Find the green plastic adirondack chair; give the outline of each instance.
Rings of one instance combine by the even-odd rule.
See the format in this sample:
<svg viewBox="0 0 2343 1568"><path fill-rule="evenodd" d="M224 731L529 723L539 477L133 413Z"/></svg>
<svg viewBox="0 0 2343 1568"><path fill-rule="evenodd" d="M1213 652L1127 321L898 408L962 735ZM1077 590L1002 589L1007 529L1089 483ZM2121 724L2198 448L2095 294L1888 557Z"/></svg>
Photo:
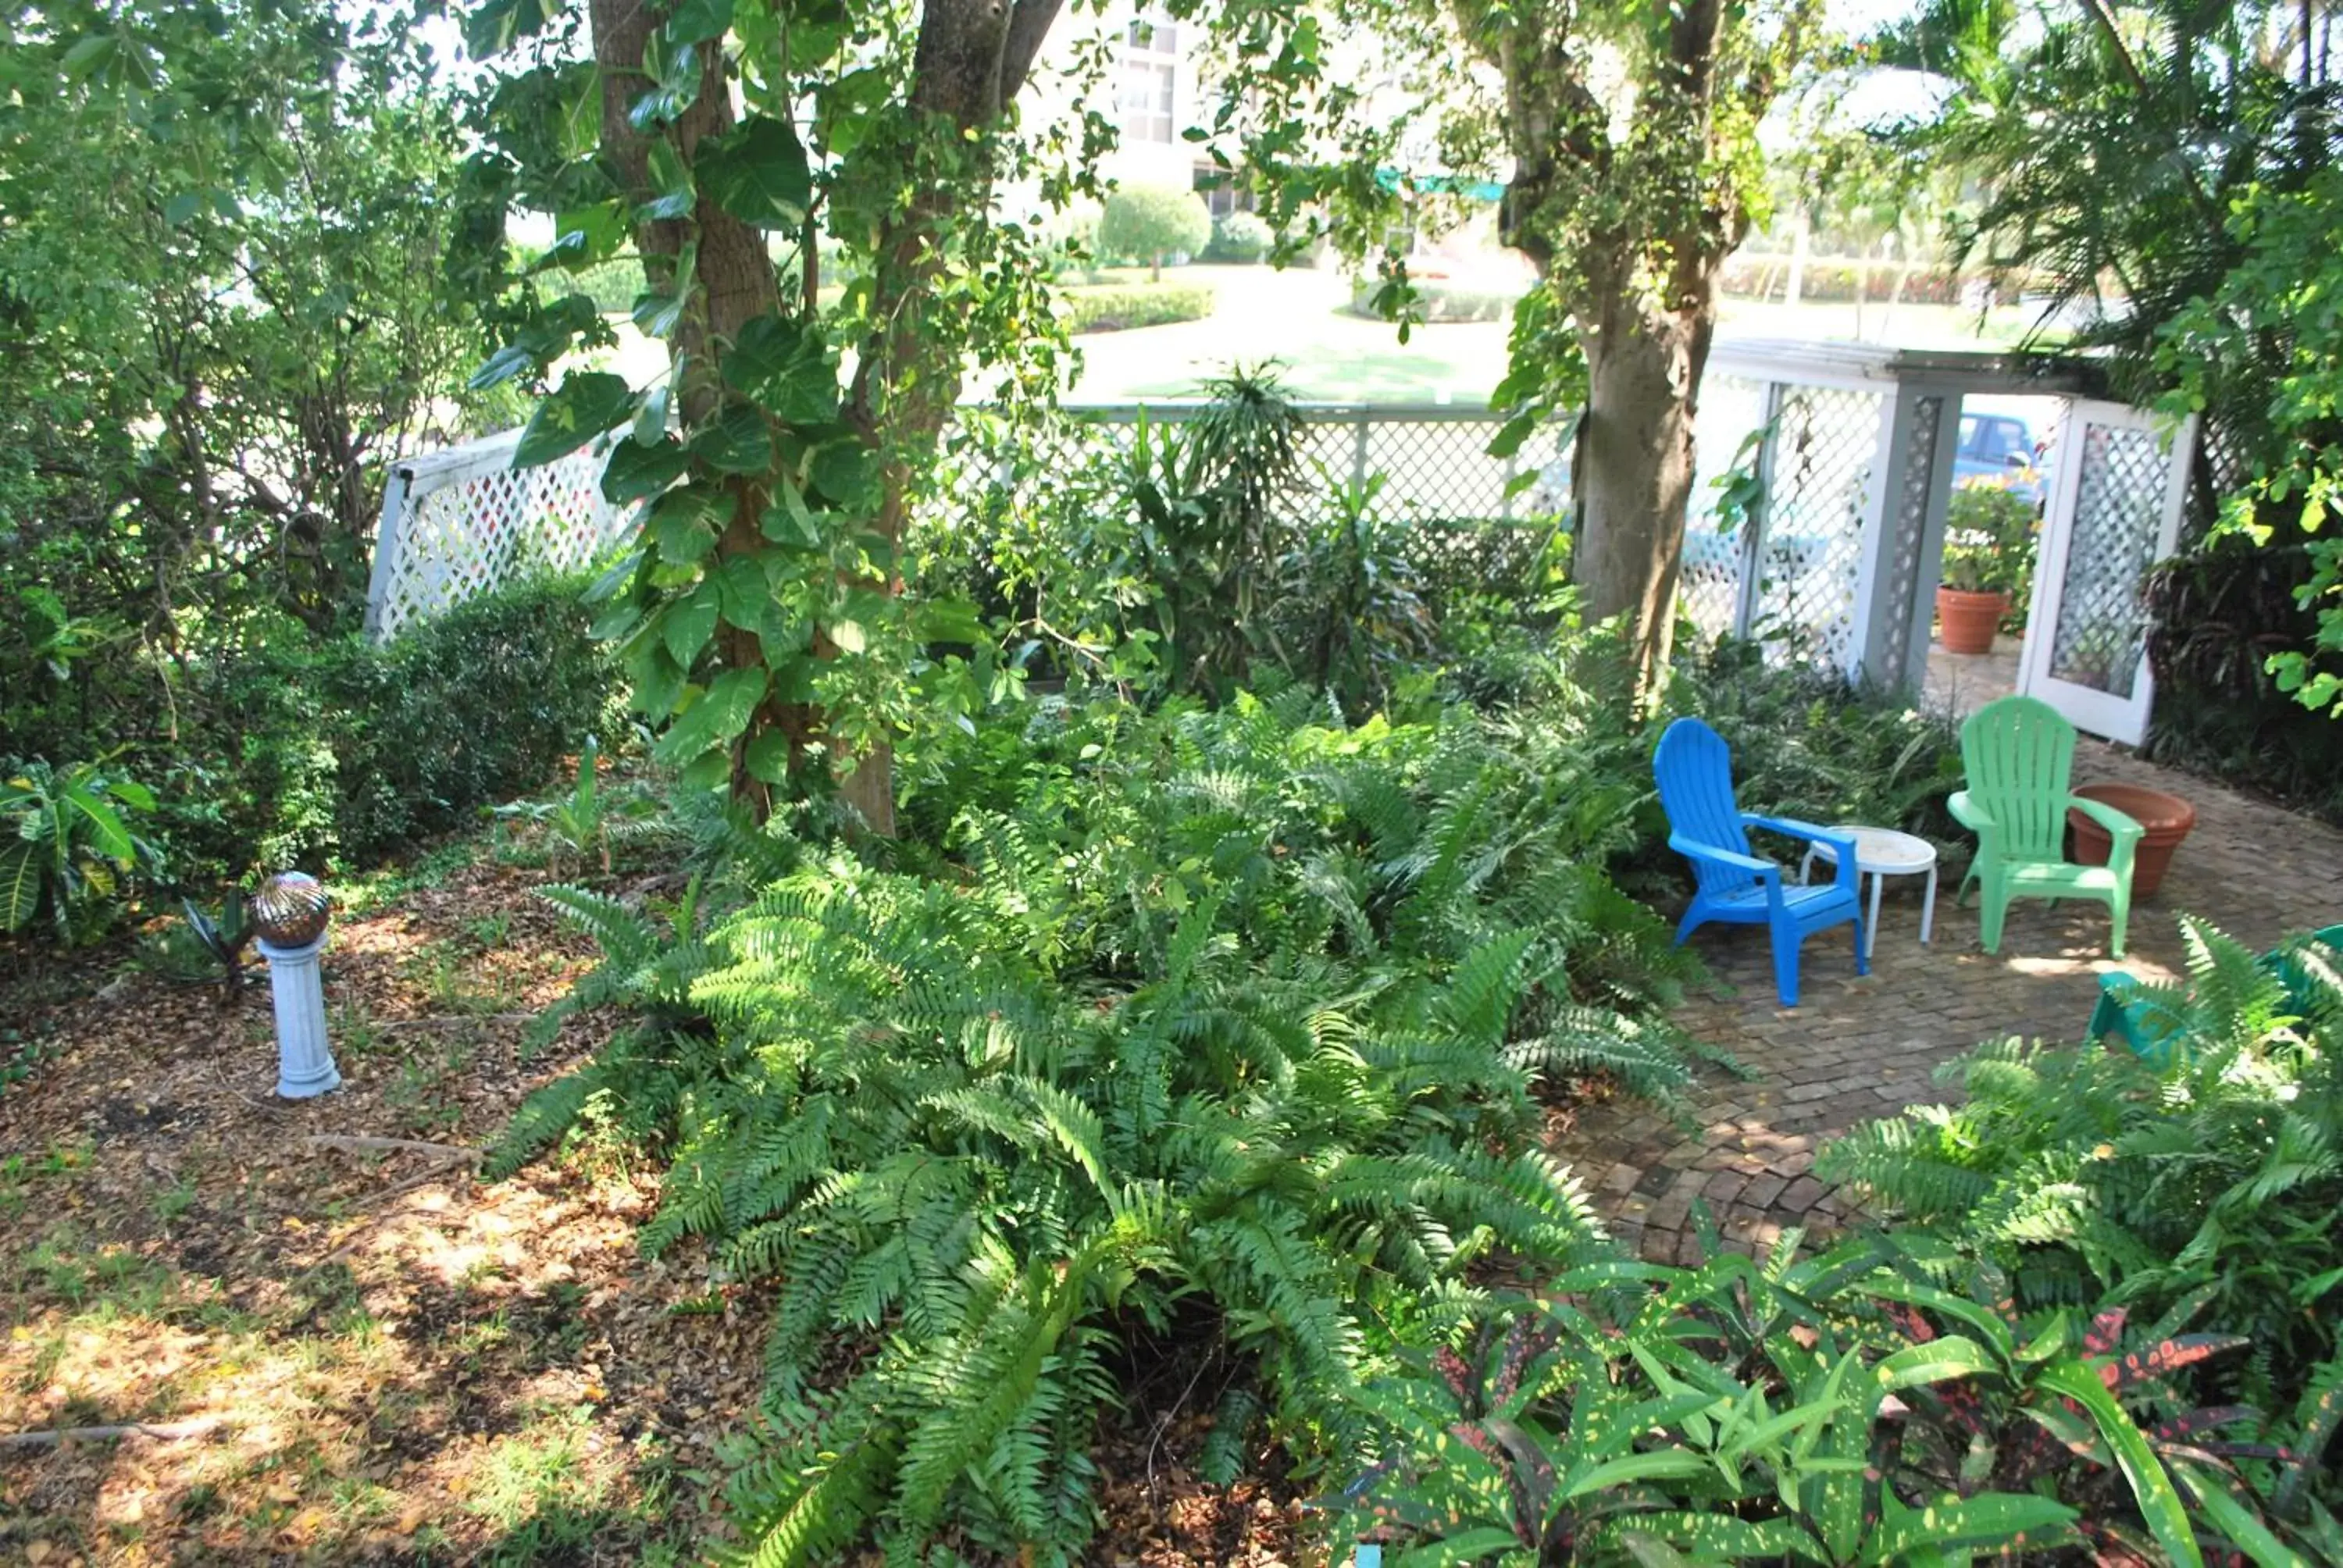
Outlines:
<svg viewBox="0 0 2343 1568"><path fill-rule="evenodd" d="M2090 899L2107 904L2111 915L2110 956L2123 957L2137 844L2145 830L2135 819L2108 805L2072 795L2069 780L2077 732L2056 710L2036 699L2012 695L1979 708L1962 726L1961 739L1966 785L1947 801L1953 816L1978 836L1978 848L1959 891L1964 904L1973 885L1981 890L1981 939L1986 953L1997 953L2008 903L2016 898ZM2066 860L2064 847L2068 807L2079 809L2100 823L2113 839L2109 864L2080 867Z"/></svg>

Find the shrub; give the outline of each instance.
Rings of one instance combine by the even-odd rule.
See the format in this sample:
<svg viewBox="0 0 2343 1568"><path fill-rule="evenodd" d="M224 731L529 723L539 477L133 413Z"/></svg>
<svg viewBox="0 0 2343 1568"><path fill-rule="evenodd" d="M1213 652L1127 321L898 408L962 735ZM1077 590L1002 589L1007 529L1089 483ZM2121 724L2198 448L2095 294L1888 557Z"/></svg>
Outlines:
<svg viewBox="0 0 2343 1568"><path fill-rule="evenodd" d="M1108 257L1150 265L1159 278L1163 261L1175 255L1193 256L1202 252L1212 236L1210 210L1193 191L1168 186L1135 185L1118 188L1106 197L1098 234L1099 250Z"/></svg>
<svg viewBox="0 0 2343 1568"><path fill-rule="evenodd" d="M361 862L466 820L479 807L542 785L562 757L604 723L619 683L608 650L590 639L578 578L538 578L479 596L377 648L352 635L318 647L288 638L196 673L180 700L188 722L179 740L156 759L164 837L176 876L237 875L251 866Z"/></svg>
<svg viewBox="0 0 2343 1568"><path fill-rule="evenodd" d="M1208 286L1152 284L1089 285L1063 289L1059 293L1060 311L1069 331L1077 334L1126 329L1204 319L1212 314L1216 301L1215 292Z"/></svg>
<svg viewBox="0 0 2343 1568"><path fill-rule="evenodd" d="M2313 673L2343 677L2343 652L2318 650L2313 561L2307 547L2228 533L2150 568L2146 590L2151 622L2147 646L2159 696L2151 711L2147 754L2157 760L2235 781L2336 822L2343 822L2343 724L2300 704L2280 688L2267 665L2274 649L2286 648L2308 655Z"/></svg>
<svg viewBox="0 0 2343 1568"><path fill-rule="evenodd" d="M1222 216L1213 222L1212 239L1204 254L1209 260L1242 265L1258 264L1268 255L1274 239L1268 224L1250 212L1233 211Z"/></svg>
<svg viewBox="0 0 2343 1568"><path fill-rule="evenodd" d="M2277 1450L2216 1435L2260 1422L2255 1411L2174 1406L2167 1380L2181 1368L2245 1346L2241 1338L2127 1329L2126 1312L2018 1314L2007 1309L1997 1273L1970 1270L1953 1289L1886 1247L1861 1244L1795 1263L1795 1235L1765 1264L1728 1254L1696 1271L1611 1262L1564 1272L1536 1300L1514 1300L1467 1322L1360 1396L1382 1432L1381 1460L1345 1493L1347 1534L1398 1539L1409 1563L1866 1563L2067 1559L2066 1553L2145 1562L2127 1543L2154 1542L2160 1562L2203 1563L2222 1544L2249 1545L2261 1563L2294 1561L2272 1533L2288 1486L2273 1487L2267 1519L2237 1459L2263 1460ZM2308 1456L2292 1476L2308 1473L2325 1438L2307 1426Z"/></svg>
<svg viewBox="0 0 2343 1568"><path fill-rule="evenodd" d="M547 578L468 600L382 648L347 653L332 685L358 718L336 745L339 796L336 824L342 853L365 857L468 819L477 808L542 785L562 754L574 751L605 719L618 681L608 649L590 638L578 579Z"/></svg>

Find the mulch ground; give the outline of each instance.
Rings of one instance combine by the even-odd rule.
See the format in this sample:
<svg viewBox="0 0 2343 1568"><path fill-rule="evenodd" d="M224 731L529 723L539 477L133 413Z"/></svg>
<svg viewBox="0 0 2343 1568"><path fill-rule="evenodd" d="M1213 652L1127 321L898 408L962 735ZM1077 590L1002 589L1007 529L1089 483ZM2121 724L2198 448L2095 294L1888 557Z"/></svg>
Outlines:
<svg viewBox="0 0 2343 1568"><path fill-rule="evenodd" d="M493 1140L524 1095L593 1051L598 1020L578 1019L541 1052L527 1049L528 1022L590 961L590 950L531 894L549 876L482 853L436 880L336 925L324 974L342 1090L303 1103L275 1099L275 1049L265 979L235 996L140 971L118 948L70 963L8 953L0 1018L38 1047L29 1077L0 1090L0 1557L32 1563L692 1562L726 1536L719 1445L753 1424L765 1323L761 1295L714 1282L695 1252L646 1261L634 1238L658 1201L657 1173L617 1144L588 1140L501 1184L478 1184L469 1153ZM1187 1468L1206 1424L1193 1410L1134 1404L1125 1430L1102 1433L1097 1454L1108 1524L1091 1558L1122 1568L1299 1563L1306 1518L1294 1497L1256 1482L1207 1488ZM136 1424L153 1430L88 1440L35 1435Z"/></svg>

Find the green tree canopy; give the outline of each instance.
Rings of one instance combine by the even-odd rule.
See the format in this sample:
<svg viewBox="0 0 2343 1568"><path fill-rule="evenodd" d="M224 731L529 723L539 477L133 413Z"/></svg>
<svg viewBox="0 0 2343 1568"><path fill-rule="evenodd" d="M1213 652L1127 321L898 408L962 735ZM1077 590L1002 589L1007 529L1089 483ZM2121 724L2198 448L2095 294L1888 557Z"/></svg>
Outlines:
<svg viewBox="0 0 2343 1568"><path fill-rule="evenodd" d="M468 417L456 393L478 341L477 313L443 276L458 126L407 24L360 26L323 4L68 4L19 15L0 54L0 708L20 747L96 745L84 730L168 719L154 679L267 625L263 612L289 611L319 633L356 625L385 464ZM138 692L138 716L107 715L108 682L89 683L95 659Z"/></svg>
<svg viewBox="0 0 2343 1568"><path fill-rule="evenodd" d="M1167 186L1138 185L1119 188L1107 196L1099 229L1099 247L1106 256L1146 261L1159 279L1163 258L1177 252L1193 256L1202 252L1212 237L1212 226L1209 210L1193 191Z"/></svg>
<svg viewBox="0 0 2343 1568"><path fill-rule="evenodd" d="M1576 466L1577 546L1573 568L1592 616L1625 618L1635 670L1647 686L1666 662L1693 466L1693 416L1715 323L1717 271L1766 203L1757 126L1780 91L1822 48L1820 0L1694 1L1660 10L1625 1L1345 0L1326 14L1236 0L1221 15L1225 95L1217 129L1252 162L1273 224L1282 228L1322 202L1339 238L1353 253L1381 255L1385 307L1404 319L1410 301L1403 249L1389 237L1427 219L1461 186L1510 168L1501 210L1503 238L1534 262L1540 280L1514 310L1510 372L1493 396L1514 417L1502 443L1516 448L1538 425L1571 412L1584 415ZM1330 39L1383 41L1373 71L1346 76Z"/></svg>

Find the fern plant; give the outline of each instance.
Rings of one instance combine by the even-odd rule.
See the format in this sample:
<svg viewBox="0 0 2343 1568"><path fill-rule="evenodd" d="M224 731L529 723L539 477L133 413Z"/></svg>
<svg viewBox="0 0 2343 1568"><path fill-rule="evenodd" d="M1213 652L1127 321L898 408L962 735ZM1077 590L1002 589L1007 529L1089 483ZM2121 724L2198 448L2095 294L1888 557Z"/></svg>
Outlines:
<svg viewBox="0 0 2343 1568"><path fill-rule="evenodd" d="M2343 1271L2330 1221L2343 1193L2343 1091L2330 1054L2343 1000L2332 951L2298 941L2269 964L2199 920L2182 921L2189 954L2187 980L2149 991L2149 1001L2174 1030L2170 1064L2159 1070L2117 1048L2054 1049L2009 1040L1986 1045L1939 1071L1966 1093L1960 1104L1920 1107L1859 1129L1823 1151L1817 1174L1858 1185L1901 1216L2010 1267L2029 1301L2072 1302L2112 1291L2117 1301L2158 1314L2184 1301L2201 1302L2206 1317L2248 1335L2256 1350L2234 1381L2258 1402L2295 1390L2308 1369L2337 1353L2330 1310Z"/></svg>
<svg viewBox="0 0 2343 1568"><path fill-rule="evenodd" d="M1634 796L1582 774L1567 749L1463 714L1433 725L1347 724L1322 697L1292 688L1210 710L1179 701L1140 721L1117 705L1066 703L1037 715L1008 755L998 737L968 739L987 758L939 841L903 847L887 869L840 854L805 861L706 928L689 907L665 928L613 900L572 890L551 895L607 953L564 1008L628 1007L637 1021L582 1072L539 1093L497 1154L498 1171L548 1145L598 1096L669 1161L648 1249L707 1248L721 1269L773 1294L764 1424L735 1454L734 1505L762 1563L831 1561L851 1542L909 1563L945 1531L975 1548L1071 1563L1096 1528L1090 1446L1117 1405L1131 1334L1209 1336L1194 1348L1238 1368L1205 1460L1222 1473L1264 1439L1306 1472L1342 1462L1364 1431L1350 1393L1387 1360L1397 1329L1453 1323L1483 1302L1486 1278L1562 1268L1606 1248L1576 1183L1537 1146L1541 1081L1606 1071L1657 1095L1674 1091L1688 1070L1658 1010L1691 970L1656 919L1612 888L1600 861L1629 832Z"/></svg>

